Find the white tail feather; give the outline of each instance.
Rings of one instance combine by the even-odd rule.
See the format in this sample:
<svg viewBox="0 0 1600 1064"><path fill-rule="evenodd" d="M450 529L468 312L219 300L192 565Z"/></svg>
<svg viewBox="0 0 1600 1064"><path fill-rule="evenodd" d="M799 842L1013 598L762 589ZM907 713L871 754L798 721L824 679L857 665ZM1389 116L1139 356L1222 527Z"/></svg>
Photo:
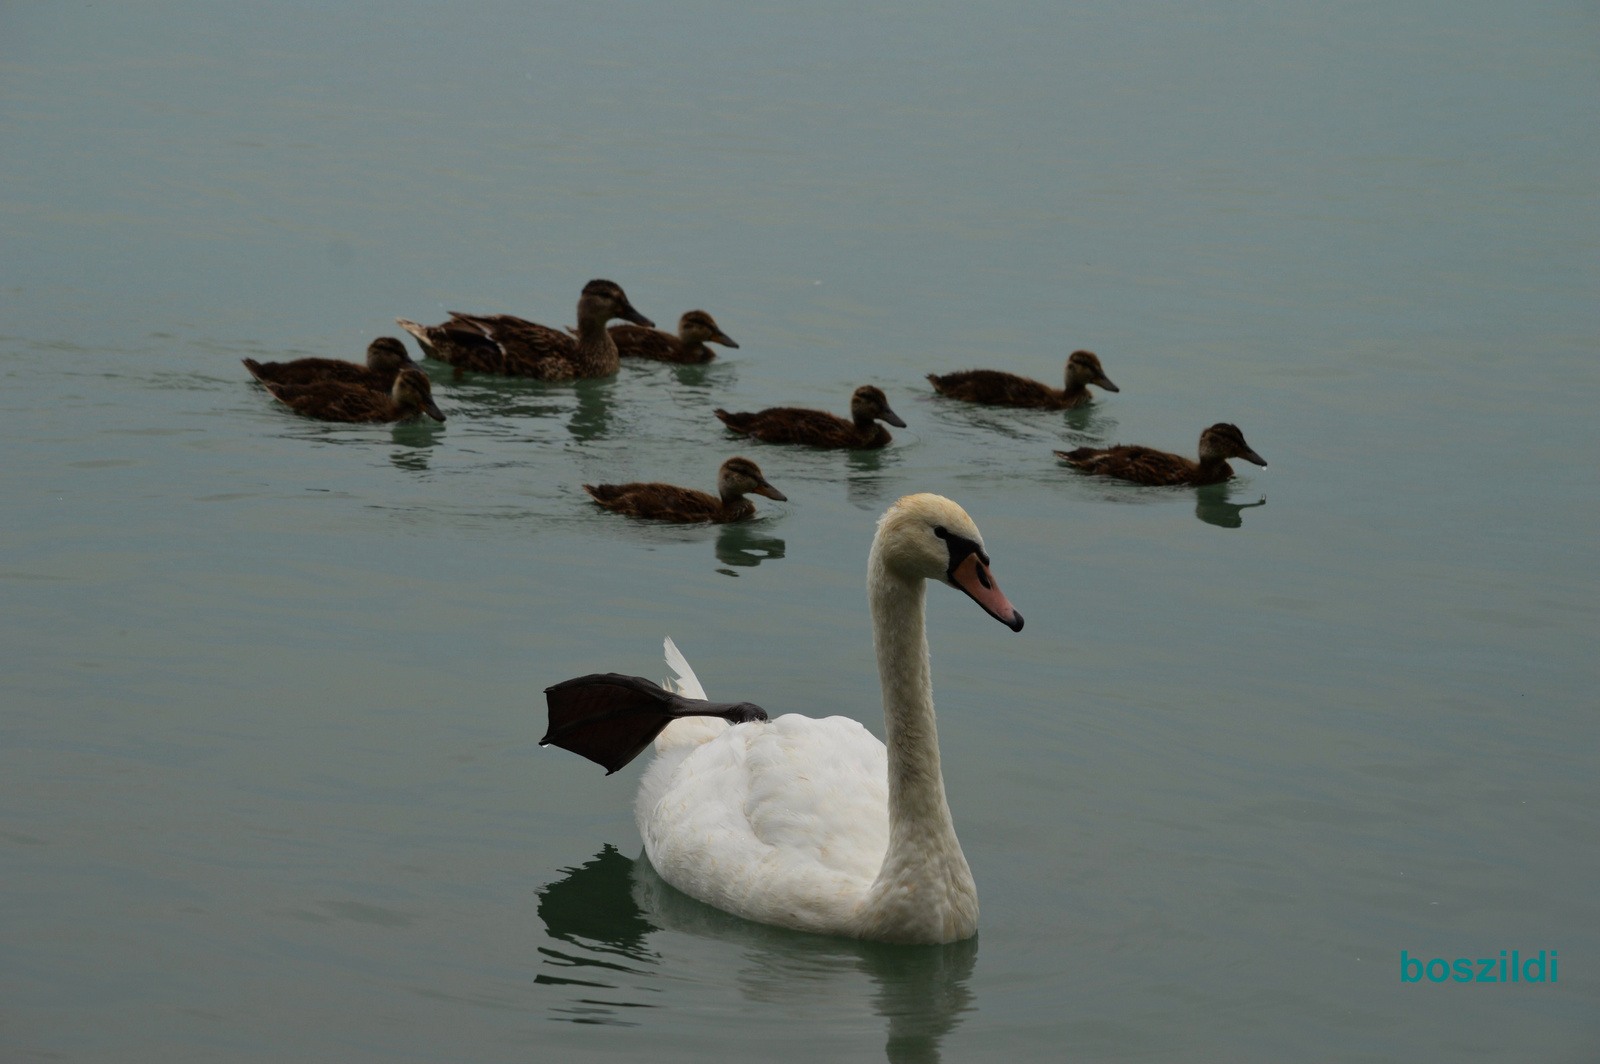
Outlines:
<svg viewBox="0 0 1600 1064"><path fill-rule="evenodd" d="M707 700L706 695L692 668L669 636L664 638L664 656L667 665L674 675L668 682L677 693L692 699Z"/></svg>
<svg viewBox="0 0 1600 1064"><path fill-rule="evenodd" d="M730 726L726 720L714 717L688 717L672 721L656 739L657 753L677 747L698 745L716 737ZM667 665L674 675L667 680L665 686L686 698L708 700L706 695L692 668L669 636L664 641L664 655Z"/></svg>

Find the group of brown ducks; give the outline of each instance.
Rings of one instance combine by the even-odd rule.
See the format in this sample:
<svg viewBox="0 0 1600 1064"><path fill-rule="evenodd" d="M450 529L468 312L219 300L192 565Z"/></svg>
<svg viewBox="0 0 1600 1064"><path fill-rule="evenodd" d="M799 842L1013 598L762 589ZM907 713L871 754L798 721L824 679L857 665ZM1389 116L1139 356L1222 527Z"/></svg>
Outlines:
<svg viewBox="0 0 1600 1064"><path fill-rule="evenodd" d="M613 281L594 280L584 287L577 305L577 328L562 331L507 315L470 315L450 311L450 321L428 327L400 317L396 322L417 340L425 355L454 366L455 377L474 372L561 381L614 375L625 356L684 364L708 362L717 356L706 344L738 348L705 310L683 313L676 336L656 330ZM368 347L366 365L318 357L273 364L244 359L245 368L279 401L303 415L336 422L391 422L425 416L441 422L446 419L432 398L430 380L396 337L378 337ZM582 485L595 502L610 510L641 517L680 522L730 522L748 518L756 512L748 494L786 500L749 458L733 457L720 466L716 495L661 483ZM906 427L878 387L866 385L853 392L849 419L806 408L776 407L750 413L713 412L729 430L765 442L848 449L880 449L893 438L883 424ZM1267 466L1233 424L1219 423L1201 432L1198 461L1138 445L1053 452L1078 470L1148 485L1209 485L1232 478L1229 457ZM1091 401L1090 385L1113 393L1120 390L1105 374L1096 354L1079 350L1068 358L1063 389L1001 371L975 370L927 377L938 394L971 403L1042 409L1073 409ZM634 323L607 328L614 318Z"/></svg>

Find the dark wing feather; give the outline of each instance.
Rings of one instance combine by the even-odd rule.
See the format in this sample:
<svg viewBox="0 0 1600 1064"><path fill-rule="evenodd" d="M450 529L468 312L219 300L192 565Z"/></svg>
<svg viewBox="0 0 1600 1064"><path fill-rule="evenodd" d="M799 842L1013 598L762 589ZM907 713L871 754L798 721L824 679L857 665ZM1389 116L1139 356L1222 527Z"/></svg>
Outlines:
<svg viewBox="0 0 1600 1064"><path fill-rule="evenodd" d="M546 688L549 727L539 745L555 745L600 764L610 774L625 766L647 747L673 719L688 716L717 716L735 723L767 720L767 713L751 703L718 703L689 699L666 690L644 678L612 673L578 677Z"/></svg>
<svg viewBox="0 0 1600 1064"><path fill-rule="evenodd" d="M1108 476L1150 486L1180 485L1200 483L1201 466L1187 458L1147 447L1122 445L1107 449L1080 448L1070 452L1055 452L1074 467L1092 474Z"/></svg>
<svg viewBox="0 0 1600 1064"><path fill-rule="evenodd" d="M607 509L635 516L687 523L723 519L724 511L720 499L707 493L662 483L637 482L619 485L604 484L583 486L595 501Z"/></svg>
<svg viewBox="0 0 1600 1064"><path fill-rule="evenodd" d="M256 379L264 383L292 385L307 385L324 382L347 383L384 391L391 387L398 370L382 373L376 373L364 365L342 360L322 358L305 358L284 362L260 363L247 359L243 362Z"/></svg>
<svg viewBox="0 0 1600 1064"><path fill-rule="evenodd" d="M386 422L399 420L406 414L387 393L351 384L335 382L320 382L307 385L283 385L268 383L267 388L279 401L299 413L322 420L353 423L366 422Z"/></svg>
<svg viewBox="0 0 1600 1064"><path fill-rule="evenodd" d="M500 346L470 319L454 314L452 320L439 325L422 327L438 358L458 368L480 372L500 373L506 357Z"/></svg>
<svg viewBox="0 0 1600 1064"><path fill-rule="evenodd" d="M929 379L938 393L956 399L983 404L1025 407L1051 407L1060 405L1061 397L1059 392L1039 382L1012 374L989 370L972 370L945 375L929 375Z"/></svg>
<svg viewBox="0 0 1600 1064"><path fill-rule="evenodd" d="M620 355L624 357L635 357L675 363L695 363L709 361L715 357L715 353L703 344L686 344L679 337L654 329L631 325L612 326L609 331Z"/></svg>
<svg viewBox="0 0 1600 1064"><path fill-rule="evenodd" d="M477 330L502 353L499 367L489 371L510 375L535 377L542 379L572 379L577 371L569 365L577 355L577 341L566 333L509 315L466 315L451 311L454 324L460 324Z"/></svg>
<svg viewBox="0 0 1600 1064"><path fill-rule="evenodd" d="M434 326L407 328L424 334L437 357L462 370L547 379L570 379L578 374L570 364L577 351L576 342L564 333L510 315L470 315L452 311L450 321Z"/></svg>
<svg viewBox="0 0 1600 1064"><path fill-rule="evenodd" d="M853 423L830 413L802 408L770 408L756 413L731 413L721 410L714 411L729 429L769 443L802 443L825 447L861 447L867 440Z"/></svg>

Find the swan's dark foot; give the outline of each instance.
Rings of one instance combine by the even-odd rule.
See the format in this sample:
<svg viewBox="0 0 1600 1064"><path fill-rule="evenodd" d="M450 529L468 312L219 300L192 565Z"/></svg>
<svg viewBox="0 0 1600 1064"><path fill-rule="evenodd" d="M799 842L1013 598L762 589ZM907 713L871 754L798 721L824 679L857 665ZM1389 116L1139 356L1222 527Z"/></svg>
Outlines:
<svg viewBox="0 0 1600 1064"><path fill-rule="evenodd" d="M690 699L666 690L645 678L615 674L588 674L546 688L549 728L539 745L556 745L602 765L610 775L633 760L675 719L692 716L717 716L734 723L768 720L767 712L752 703L719 703Z"/></svg>

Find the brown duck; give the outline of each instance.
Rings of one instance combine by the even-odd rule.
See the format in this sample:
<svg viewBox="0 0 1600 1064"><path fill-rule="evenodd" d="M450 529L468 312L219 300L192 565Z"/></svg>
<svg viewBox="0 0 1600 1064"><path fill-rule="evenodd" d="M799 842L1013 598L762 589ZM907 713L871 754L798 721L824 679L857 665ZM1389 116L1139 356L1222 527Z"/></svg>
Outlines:
<svg viewBox="0 0 1600 1064"><path fill-rule="evenodd" d="M297 412L320 420L342 422L391 422L409 419L424 414L441 423L446 417L432 400L430 380L420 369L409 367L400 370L388 392L345 382L328 381L299 385L262 381L274 397Z"/></svg>
<svg viewBox="0 0 1600 1064"><path fill-rule="evenodd" d="M732 457L721 465L718 476L718 497L699 491L661 483L638 482L618 485L582 485L584 490L603 508L634 516L682 523L697 522L724 523L746 519L755 513L755 507L745 496L751 493L786 502L786 496L766 481L757 464L743 457Z"/></svg>
<svg viewBox="0 0 1600 1064"><path fill-rule="evenodd" d="M627 325L610 327L609 332L622 357L634 357L674 363L703 363L716 359L716 353L706 346L709 341L736 350L739 346L721 330L710 314L702 310L691 310L680 316L677 336L653 329Z"/></svg>
<svg viewBox="0 0 1600 1064"><path fill-rule="evenodd" d="M897 427L906 427L905 422L891 410L881 389L868 385L856 389L851 398L851 421L826 412L802 408L771 408L753 413L730 413L719 408L714 413L732 431L770 443L800 443L829 448L879 449L891 441L892 435L876 421L884 421Z"/></svg>
<svg viewBox="0 0 1600 1064"><path fill-rule="evenodd" d="M285 362L260 363L252 359L243 359L243 364L255 378L265 384L306 385L323 382L337 382L354 384L381 391L388 391L401 368L415 365L401 341L392 337L378 337L369 344L365 366L344 360L321 358L306 358Z"/></svg>
<svg viewBox="0 0 1600 1064"><path fill-rule="evenodd" d="M654 324L634 309L618 284L597 278L586 285L578 302L576 336L508 315L469 315L451 311L451 321L428 327L400 317L396 322L418 339L426 354L456 366L457 371L471 371L558 381L614 375L619 369L618 349L605 326L612 318L622 318L647 327Z"/></svg>
<svg viewBox="0 0 1600 1064"><path fill-rule="evenodd" d="M1178 455L1146 447L1121 445L1107 449L1081 448L1069 452L1055 451L1056 455L1076 468L1090 474L1105 475L1146 485L1210 485L1230 479L1234 474L1226 459L1238 457L1264 467L1268 464L1246 443L1237 425L1218 423L1203 431L1199 441L1199 463Z"/></svg>
<svg viewBox="0 0 1600 1064"><path fill-rule="evenodd" d="M1067 360L1064 389L1058 390L1028 378L993 370L973 370L944 375L929 374L928 379L938 393L956 399L982 404L1051 409L1066 409L1080 407L1092 399L1086 387L1091 384L1111 392L1121 391L1104 374L1098 357L1090 352L1081 350L1073 353Z"/></svg>

